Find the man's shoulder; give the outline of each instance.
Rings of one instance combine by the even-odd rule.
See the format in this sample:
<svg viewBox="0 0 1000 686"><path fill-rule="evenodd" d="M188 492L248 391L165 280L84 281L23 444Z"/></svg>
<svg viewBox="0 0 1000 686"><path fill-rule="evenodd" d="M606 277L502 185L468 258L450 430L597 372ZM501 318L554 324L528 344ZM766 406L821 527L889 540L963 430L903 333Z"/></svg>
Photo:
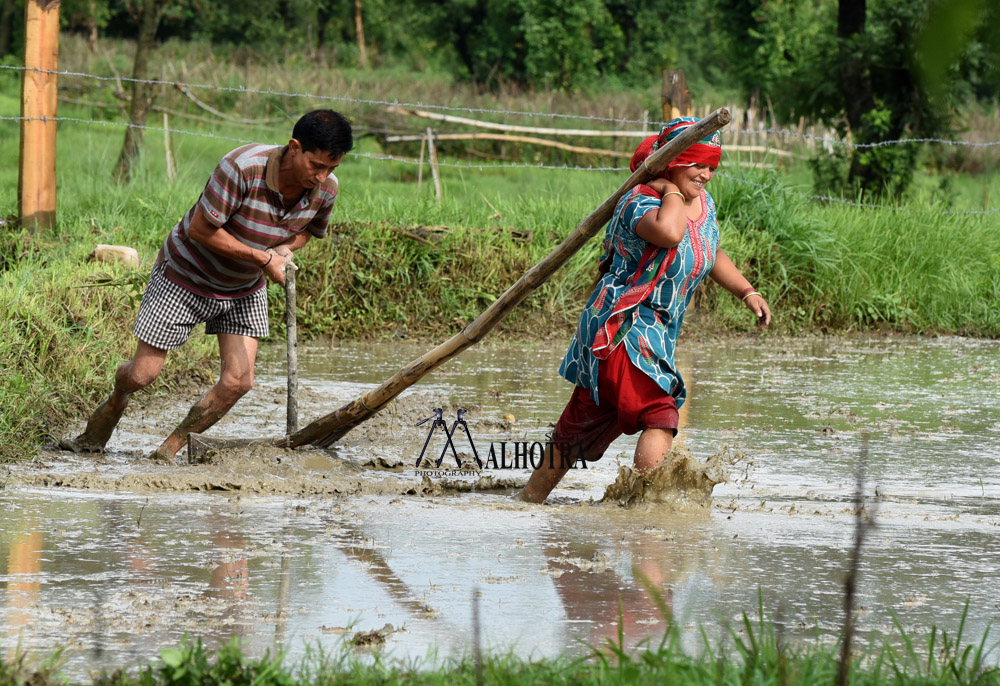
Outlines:
<svg viewBox="0 0 1000 686"><path fill-rule="evenodd" d="M234 149L225 155L224 159L231 163L233 166L242 171L251 170L257 168L266 168L269 157L275 149L281 147L276 145L251 143Z"/></svg>
<svg viewBox="0 0 1000 686"><path fill-rule="evenodd" d="M332 199L336 197L339 191L339 182L335 175L331 173L324 181L321 187L321 191L326 194Z"/></svg>

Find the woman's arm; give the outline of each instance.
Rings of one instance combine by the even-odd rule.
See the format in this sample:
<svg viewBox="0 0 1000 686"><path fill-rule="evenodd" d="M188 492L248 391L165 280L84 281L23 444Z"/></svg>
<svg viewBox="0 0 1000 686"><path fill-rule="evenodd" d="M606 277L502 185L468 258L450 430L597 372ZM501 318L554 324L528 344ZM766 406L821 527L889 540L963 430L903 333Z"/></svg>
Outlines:
<svg viewBox="0 0 1000 686"><path fill-rule="evenodd" d="M759 293L757 293L724 251L719 249L716 255L716 261L709 275L717 283L735 296L741 298L744 303L758 318L758 328L762 330L768 326L771 320L771 314L767 303Z"/></svg>
<svg viewBox="0 0 1000 686"><path fill-rule="evenodd" d="M661 205L659 209L649 211L641 218L636 226L636 233L642 238L651 244L666 248L676 247L684 238L687 228L686 208L683 196L676 185L664 179L658 179L647 184L662 194Z"/></svg>

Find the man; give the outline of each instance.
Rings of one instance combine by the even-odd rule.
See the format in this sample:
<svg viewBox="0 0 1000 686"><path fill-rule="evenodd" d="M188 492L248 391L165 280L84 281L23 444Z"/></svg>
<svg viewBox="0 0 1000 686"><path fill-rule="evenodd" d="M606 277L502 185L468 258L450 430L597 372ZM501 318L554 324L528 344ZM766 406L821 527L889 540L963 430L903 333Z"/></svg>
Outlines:
<svg viewBox="0 0 1000 686"><path fill-rule="evenodd" d="M149 385L160 373L168 351L182 347L196 324L205 322L206 333L218 335L221 360L220 378L149 458L170 463L191 432L203 432L214 424L252 387L258 339L268 335L266 278L284 285L284 268L294 252L314 237L323 238L339 188L333 172L353 145L351 124L340 114L329 109L309 112L296 122L288 146L249 144L233 150L220 161L198 201L166 237L146 287L133 332L139 340L134 357L117 368L113 391L95 411L81 436L60 440L61 447L75 452L102 451L127 406L131 394Z"/></svg>

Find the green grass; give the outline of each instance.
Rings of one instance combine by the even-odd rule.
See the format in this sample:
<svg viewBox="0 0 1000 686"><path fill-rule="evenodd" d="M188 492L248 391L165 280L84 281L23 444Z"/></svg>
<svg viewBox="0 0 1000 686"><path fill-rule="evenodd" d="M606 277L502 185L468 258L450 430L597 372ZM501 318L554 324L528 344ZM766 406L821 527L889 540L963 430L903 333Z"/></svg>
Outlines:
<svg viewBox="0 0 1000 686"><path fill-rule="evenodd" d="M68 682L58 670L63 654L60 650L36 663L23 653L6 662L0 657L0 686L45 686L70 683L129 686L193 686L215 684L257 686L407 684L537 684L541 685L680 684L687 686L828 686L836 683L839 665L837 646L826 642L790 645L782 639L781 629L767 619L755 624L745 617L740 627L730 627L724 645L712 645L706 637L698 654L687 654L681 647L679 634L674 624L658 642L647 642L634 651L624 650L620 631L618 641L594 647L582 658L561 657L530 660L507 653L426 663L393 660L376 651L366 658L344 645L332 650L312 645L297 664L289 664L280 653L253 657L244 654L236 639L215 651L207 650L199 638L161 651L159 660L96 675L88 682ZM953 637L935 628L919 639L896 625L899 636L886 638L884 643L851 658L847 683L857 686L994 686L1000 683L1000 671L989 655L988 632L977 644L962 643L963 620Z"/></svg>
<svg viewBox="0 0 1000 686"><path fill-rule="evenodd" d="M0 304L8 313L0 325L0 432L13 438L0 445L0 461L30 457L38 443L62 431L69 418L80 418L106 394L114 368L132 353L131 327L138 292L166 232L196 200L212 168L236 141L175 133L171 140L179 174L175 181L166 180L162 134L147 131L145 151L128 186L115 185L110 177L124 134L120 127L63 122L59 129L57 180L59 191L58 226L45 234L26 233L9 224L0 231ZM416 166L350 156L338 171L341 189L330 237L310 244L300 256L299 323L302 339L323 336L346 338L408 336L439 338L455 333L560 241L623 181L624 174L540 169L442 169L443 201L436 203L428 169L418 191ZM945 211L984 207L990 176L937 177L925 172L911 197L893 208L867 209L811 201L799 167L768 172L730 165L711 184L720 212L723 247L770 303L776 332L872 330L1000 337L1000 238L997 215L945 215ZM567 337L588 294L600 246L595 239L526 301L497 329L513 336ZM423 99L452 104L608 114L606 95L563 102L551 94L516 94L501 103L423 75L409 83L398 73L367 72L350 78L329 72L348 94L380 98L398 84L400 99ZM710 283L699 294L688 327L726 331L752 331L752 318L736 299ZM16 214L18 123L0 123L0 214ZM186 121L173 117L170 126L218 136L278 143L288 139L290 122L259 128ZM197 82L238 83L244 71L197 53L177 75L177 61L166 64L166 75ZM165 379L208 378L215 345L198 334L183 356L170 356ZM297 72L288 66L250 76L250 85L295 91L317 89L315 64ZM96 243L129 244L140 251L143 267L135 272L86 263L85 257ZM0 116L18 115L19 75L0 71ZM101 73L104 57L74 55L80 45L68 39L62 66ZM118 111L62 104L60 116L121 122ZM519 148L517 161L608 165L603 159L542 157L540 152ZM417 150L384 150L375 136L359 137L358 153L417 155ZM369 126L378 125L379 108L344 104L347 114ZM428 242L408 238L395 229L416 226L446 226ZM294 112L309 106L306 101L283 102L276 96L258 96L273 117L285 105ZM270 287L275 337L283 336L281 290ZM238 115L261 116L240 94L227 103ZM95 91L74 94L89 100L110 99L107 83ZM173 92L164 100L170 107L194 109ZM445 147L444 161L454 161L465 148ZM636 116L622 104L617 114ZM956 190L942 194L942 183Z"/></svg>

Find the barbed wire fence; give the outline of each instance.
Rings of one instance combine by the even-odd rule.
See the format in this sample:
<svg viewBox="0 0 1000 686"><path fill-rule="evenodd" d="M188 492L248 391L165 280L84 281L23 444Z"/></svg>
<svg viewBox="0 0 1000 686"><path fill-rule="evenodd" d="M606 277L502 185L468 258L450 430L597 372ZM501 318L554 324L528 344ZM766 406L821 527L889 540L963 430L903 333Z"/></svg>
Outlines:
<svg viewBox="0 0 1000 686"><path fill-rule="evenodd" d="M183 92L193 89L309 100L315 102L335 102L378 107L487 115L495 117L517 117L600 122L618 125L637 124L658 130L663 122L616 117L604 117L581 114L480 108L417 102L413 103L376 99L195 83L162 79L138 79L121 76L109 76L65 70L46 70L13 65L0 65L0 70L12 72L32 72L114 83L120 87L123 82L173 87ZM896 145L932 144L983 149L1000 147L1000 141L974 141L937 138L909 138L861 143L830 136L821 136L791 129L768 127L769 128L729 129L731 134L802 139L831 148L868 149ZM155 132L214 139L240 144L260 142L255 139L234 137L211 132L152 125L137 125L129 122L75 117L32 117L0 115L0 122L51 121L123 129L132 128ZM512 169L617 173L629 172L628 166L590 166L517 163L450 162L436 161L438 167L481 172ZM864 203L827 195L805 193L783 184L764 184L721 171L720 176L730 181L772 190L776 188L814 201L839 204L860 209L879 209L912 213L917 210L890 204ZM200 108L213 114L216 120L175 111L163 110L176 116L191 117L203 123L226 122L267 128L288 123L288 119L266 120L245 120L227 116L186 93ZM351 152L350 157L375 161L424 166L430 162L397 155ZM588 136L638 136L655 134L653 130L620 131L591 131ZM938 213L944 215L990 215L1000 212L1000 208L978 210L946 210ZM123 110L125 103L111 103L68 101L70 105ZM395 133L394 129L363 128L372 133ZM765 155L782 149L765 147L762 151Z"/></svg>

